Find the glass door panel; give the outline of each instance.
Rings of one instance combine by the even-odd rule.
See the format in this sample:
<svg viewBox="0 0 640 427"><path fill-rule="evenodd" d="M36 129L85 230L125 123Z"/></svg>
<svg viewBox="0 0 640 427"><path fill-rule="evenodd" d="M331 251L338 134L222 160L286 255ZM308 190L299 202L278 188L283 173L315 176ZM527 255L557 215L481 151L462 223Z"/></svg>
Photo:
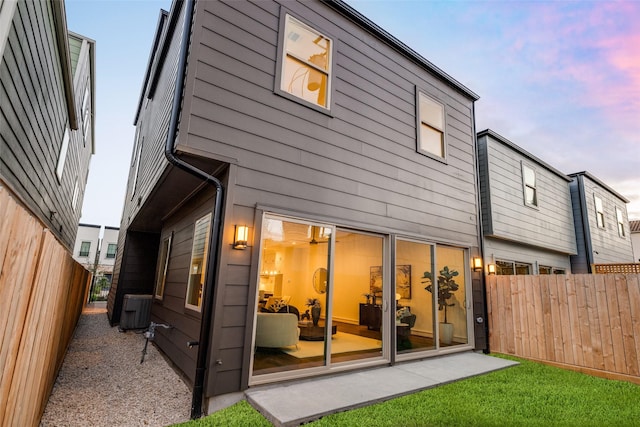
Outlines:
<svg viewBox="0 0 640 427"><path fill-rule="evenodd" d="M256 312L253 366L253 375L269 374L326 365L325 349L326 323L329 258L329 244L332 228L325 225L284 219L265 215L261 234L260 275Z"/></svg>
<svg viewBox="0 0 640 427"><path fill-rule="evenodd" d="M433 245L419 242L398 239L396 245L396 257L395 261L396 273L396 350L399 354L436 349L436 336L434 326L436 322L434 298L432 293L424 288L431 282L425 277L430 277L433 270Z"/></svg>
<svg viewBox="0 0 640 427"><path fill-rule="evenodd" d="M333 273L333 287L331 291L331 321L333 332L331 343L331 363L352 361L381 356L382 352L383 296L384 285L383 266L384 239L379 236L338 229L336 233Z"/></svg>
<svg viewBox="0 0 640 427"><path fill-rule="evenodd" d="M468 343L466 296L466 275L467 264L464 249L442 246L437 246L436 251L436 260L439 328L439 346L444 347Z"/></svg>

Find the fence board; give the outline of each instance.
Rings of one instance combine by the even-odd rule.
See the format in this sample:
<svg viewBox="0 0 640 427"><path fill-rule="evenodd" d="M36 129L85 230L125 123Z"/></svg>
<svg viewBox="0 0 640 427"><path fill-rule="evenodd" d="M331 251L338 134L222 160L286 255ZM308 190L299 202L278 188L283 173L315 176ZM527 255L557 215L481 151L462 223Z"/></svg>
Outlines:
<svg viewBox="0 0 640 427"><path fill-rule="evenodd" d="M75 262L67 251L39 221L15 201L4 188L0 187L0 294L0 425L37 426L81 312L88 286L89 273L79 264Z"/></svg>
<svg viewBox="0 0 640 427"><path fill-rule="evenodd" d="M629 274L603 275L487 276L489 324L492 350L566 366L594 374L640 383L640 274Z"/></svg>

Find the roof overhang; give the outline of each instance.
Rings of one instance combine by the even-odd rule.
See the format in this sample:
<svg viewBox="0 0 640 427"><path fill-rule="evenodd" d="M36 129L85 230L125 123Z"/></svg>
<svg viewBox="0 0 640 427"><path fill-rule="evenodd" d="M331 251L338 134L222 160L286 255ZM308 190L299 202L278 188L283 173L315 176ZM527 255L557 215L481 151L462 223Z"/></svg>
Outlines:
<svg viewBox="0 0 640 427"><path fill-rule="evenodd" d="M52 0L50 3L52 7L53 13L56 40L60 57L60 62L62 70L62 78L69 120L69 128L76 131L78 127L74 96L72 70L71 66L65 6L63 1Z"/></svg>

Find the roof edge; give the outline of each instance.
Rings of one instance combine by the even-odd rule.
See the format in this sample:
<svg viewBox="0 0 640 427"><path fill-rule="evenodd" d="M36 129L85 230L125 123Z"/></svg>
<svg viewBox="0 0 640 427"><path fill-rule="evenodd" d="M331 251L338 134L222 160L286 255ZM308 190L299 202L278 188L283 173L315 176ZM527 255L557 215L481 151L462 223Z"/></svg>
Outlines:
<svg viewBox="0 0 640 427"><path fill-rule="evenodd" d="M567 175L573 178L580 176L584 176L588 178L602 187L626 203L630 203L630 201L612 188L596 177L587 171L578 172L569 174Z"/></svg>
<svg viewBox="0 0 640 427"><path fill-rule="evenodd" d="M374 35L405 56L433 73L444 80L452 87L471 98L474 102L481 98L480 96L468 88L408 46L379 26L342 0L320 0L324 3L353 21L370 32Z"/></svg>
<svg viewBox="0 0 640 427"><path fill-rule="evenodd" d="M60 62L62 70L62 77L65 94L65 99L67 107L69 119L69 127L73 130L77 130L78 127L74 97L73 78L71 68L70 52L68 40L68 31L66 19L66 12L64 2L52 0L50 1L52 8L56 41L60 57Z"/></svg>
<svg viewBox="0 0 640 427"><path fill-rule="evenodd" d="M547 163L534 155L530 153L506 138L490 129L486 129L477 133L477 137L480 138L484 136L490 136L495 140L508 146L522 155L546 168L546 169L560 177L566 181L571 183L572 178Z"/></svg>

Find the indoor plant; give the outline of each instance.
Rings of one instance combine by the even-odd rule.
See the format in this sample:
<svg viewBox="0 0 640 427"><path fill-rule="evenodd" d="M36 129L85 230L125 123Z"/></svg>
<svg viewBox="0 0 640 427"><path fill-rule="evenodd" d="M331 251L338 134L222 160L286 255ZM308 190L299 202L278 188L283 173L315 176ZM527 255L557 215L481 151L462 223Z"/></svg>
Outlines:
<svg viewBox="0 0 640 427"><path fill-rule="evenodd" d="M310 307L313 326L318 326L321 310L320 300L316 298L308 298L305 304L306 305Z"/></svg>
<svg viewBox="0 0 640 427"><path fill-rule="evenodd" d="M444 310L444 322L440 322L440 338L443 343L448 344L452 343L453 331L453 324L449 323L447 317L447 308L456 304L447 302L453 295L453 293L459 289L459 285L455 282L454 277L460 274L455 270L450 270L448 266L444 266L437 277L438 301L438 310ZM430 283L424 288L433 294L433 272L425 271L422 278L422 283Z"/></svg>

